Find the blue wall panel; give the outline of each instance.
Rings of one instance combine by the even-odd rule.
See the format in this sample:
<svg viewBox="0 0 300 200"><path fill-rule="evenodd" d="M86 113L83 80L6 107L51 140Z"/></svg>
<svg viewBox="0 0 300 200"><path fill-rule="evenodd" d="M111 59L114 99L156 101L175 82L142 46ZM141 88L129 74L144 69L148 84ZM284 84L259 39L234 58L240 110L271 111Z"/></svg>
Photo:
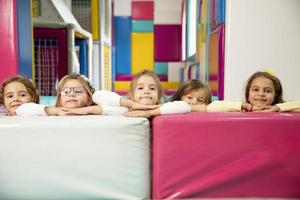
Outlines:
<svg viewBox="0 0 300 200"><path fill-rule="evenodd" d="M79 46L79 54L80 70L80 74L82 74L86 76L88 76L88 72L87 59L87 45L85 40L81 39L77 39L76 41L75 39L75 46Z"/></svg>
<svg viewBox="0 0 300 200"><path fill-rule="evenodd" d="M19 51L18 55L19 63L18 61L19 69L19 73L23 75L25 75L31 78L33 77L32 70L32 42L31 21L31 0L18 0L17 2L18 18L17 23L18 21L18 51Z"/></svg>
<svg viewBox="0 0 300 200"><path fill-rule="evenodd" d="M116 75L119 74L130 74L131 72L131 17L127 16L116 16L114 21L115 23L115 52L116 64L115 62L116 70Z"/></svg>

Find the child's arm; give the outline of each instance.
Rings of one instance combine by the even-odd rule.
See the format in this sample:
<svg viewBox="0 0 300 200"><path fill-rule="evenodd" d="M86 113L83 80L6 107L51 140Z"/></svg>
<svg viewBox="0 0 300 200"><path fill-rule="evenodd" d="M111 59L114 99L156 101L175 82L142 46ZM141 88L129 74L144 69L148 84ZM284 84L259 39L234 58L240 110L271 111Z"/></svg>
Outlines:
<svg viewBox="0 0 300 200"><path fill-rule="evenodd" d="M211 103L210 103L207 108L207 112L240 112L242 111L242 107L243 103L241 102L223 101L215 101Z"/></svg>
<svg viewBox="0 0 300 200"><path fill-rule="evenodd" d="M47 106L34 103L25 103L21 105L16 109L16 115L21 116L46 116L47 114L45 110L46 107Z"/></svg>
<svg viewBox="0 0 300 200"><path fill-rule="evenodd" d="M74 108L70 109L64 108L60 108L68 115L102 115L100 114L107 115L123 115L126 111L127 113L128 109L124 107L110 106L105 106L93 105L95 106L90 106L79 108Z"/></svg>
<svg viewBox="0 0 300 200"><path fill-rule="evenodd" d="M169 102L162 105L158 108L151 110L136 110L129 112L125 113L125 116L136 117L149 117L159 115L173 114L177 114L188 113L192 111L191 108L186 102L182 101L175 101L173 102Z"/></svg>
<svg viewBox="0 0 300 200"><path fill-rule="evenodd" d="M93 95L93 100L97 105L104 106L123 106L135 110L142 109L140 110L149 109L154 109L159 107L159 105L145 105L139 104L129 99L123 98L121 96L114 92L103 90L99 90L101 91L96 91Z"/></svg>
<svg viewBox="0 0 300 200"><path fill-rule="evenodd" d="M262 112L300 112L300 100L296 101L293 101L289 102L281 103L274 105L267 109L262 110Z"/></svg>

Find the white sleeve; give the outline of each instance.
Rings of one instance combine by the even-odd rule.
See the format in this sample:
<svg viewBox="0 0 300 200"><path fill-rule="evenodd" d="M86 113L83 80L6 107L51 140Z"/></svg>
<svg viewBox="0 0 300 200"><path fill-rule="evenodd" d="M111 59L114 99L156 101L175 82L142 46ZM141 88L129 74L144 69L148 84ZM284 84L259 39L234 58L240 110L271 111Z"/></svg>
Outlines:
<svg viewBox="0 0 300 200"><path fill-rule="evenodd" d="M102 109L103 109L102 114L105 115L123 115L124 113L129 111L130 110L126 107L118 106L105 106L101 105Z"/></svg>
<svg viewBox="0 0 300 200"><path fill-rule="evenodd" d="M160 110L161 115L170 114L176 114L187 113L191 112L191 108L186 102L182 101L175 101L173 102L169 102L164 104L159 108Z"/></svg>
<svg viewBox="0 0 300 200"><path fill-rule="evenodd" d="M292 101L283 103L281 103L275 105L279 107L281 112L285 112L292 111L296 109L299 109L300 107L300 100L296 101Z"/></svg>
<svg viewBox="0 0 300 200"><path fill-rule="evenodd" d="M116 106L120 106L120 102L121 96L114 92L109 91L105 90L100 90L95 92L92 97L93 101L98 105Z"/></svg>
<svg viewBox="0 0 300 200"><path fill-rule="evenodd" d="M215 101L211 103L210 103L207 108L207 112L240 112L241 110L242 102L223 101Z"/></svg>
<svg viewBox="0 0 300 200"><path fill-rule="evenodd" d="M25 103L21 105L16 109L16 114L19 116L45 116L47 115L45 111L45 105L42 105L34 103Z"/></svg>

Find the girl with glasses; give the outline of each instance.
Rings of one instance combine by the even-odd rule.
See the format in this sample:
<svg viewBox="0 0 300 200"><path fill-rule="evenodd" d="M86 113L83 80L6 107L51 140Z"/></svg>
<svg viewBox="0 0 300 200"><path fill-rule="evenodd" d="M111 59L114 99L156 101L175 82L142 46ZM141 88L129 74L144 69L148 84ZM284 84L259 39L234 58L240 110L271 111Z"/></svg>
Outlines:
<svg viewBox="0 0 300 200"><path fill-rule="evenodd" d="M71 74L63 77L60 81L57 88L57 98L56 102L55 107L50 106L46 106L33 103L26 103L19 107L16 111L17 115L27 115L25 116L32 115L76 115L93 114L97 114L101 112L99 106L95 105L92 100L92 96L95 90L86 77L82 75L78 74Z"/></svg>

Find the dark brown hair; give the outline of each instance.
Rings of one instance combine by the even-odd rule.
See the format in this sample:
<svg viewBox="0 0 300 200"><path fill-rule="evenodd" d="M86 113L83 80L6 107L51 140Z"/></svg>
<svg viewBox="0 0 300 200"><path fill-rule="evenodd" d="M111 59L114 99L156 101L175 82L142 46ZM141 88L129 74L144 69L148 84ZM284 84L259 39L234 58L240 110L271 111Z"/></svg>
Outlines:
<svg viewBox="0 0 300 200"><path fill-rule="evenodd" d="M94 105L92 98L92 96L95 91L94 87L91 84L87 77L83 75L74 73L65 76L59 81L57 89L57 94L56 105L54 106L59 107L60 105L60 100L61 96L60 91L66 82L70 80L76 80L80 82L80 83L84 88L87 92L88 96L88 106Z"/></svg>
<svg viewBox="0 0 300 200"><path fill-rule="evenodd" d="M212 102L212 97L211 92L207 84L199 80L193 79L192 80L188 80L182 83L178 90L176 92L170 99L172 101L180 101L183 95L186 95L192 92L196 91L200 89L205 89L206 91L207 97L206 95L205 104L207 105Z"/></svg>
<svg viewBox="0 0 300 200"><path fill-rule="evenodd" d="M158 92L158 102L156 103L160 104L160 100L163 95L162 88L160 81L156 74L152 71L144 70L138 73L134 76L132 81L131 82L130 89L128 93L128 95L129 99L133 100L134 96L134 92L137 86L137 82L140 77L144 76L148 76L152 78L155 82L157 86Z"/></svg>
<svg viewBox="0 0 300 200"><path fill-rule="evenodd" d="M2 83L0 91L0 103L3 104L4 104L4 92L5 88L9 83L16 82L20 83L24 85L27 91L31 96L32 98L32 102L37 103L39 103L39 94L37 88L36 88L34 83L28 78L24 76L18 75L16 76L14 76L7 79Z"/></svg>
<svg viewBox="0 0 300 200"><path fill-rule="evenodd" d="M280 80L275 76L267 72L256 72L248 79L245 90L245 101L249 103L248 99L249 95L250 88L252 83L254 80L255 79L259 77L263 77L268 79L272 81L275 91L275 96L273 100L272 105L274 105L278 103L282 103L284 102L282 96L283 95L282 86Z"/></svg>

